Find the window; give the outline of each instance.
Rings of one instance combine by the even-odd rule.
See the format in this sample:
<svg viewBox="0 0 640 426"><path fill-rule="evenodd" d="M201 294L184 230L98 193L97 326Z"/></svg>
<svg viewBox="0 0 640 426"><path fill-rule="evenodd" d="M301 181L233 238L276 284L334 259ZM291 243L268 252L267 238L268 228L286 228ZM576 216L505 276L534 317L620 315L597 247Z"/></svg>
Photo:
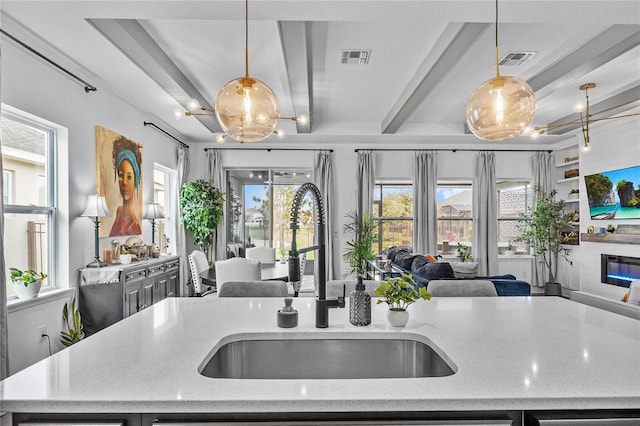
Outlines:
<svg viewBox="0 0 640 426"><path fill-rule="evenodd" d="M164 219L156 221L156 243L162 252L170 252L175 253L175 239L173 233L175 228L174 224L175 218L173 215L176 208L176 202L175 195L178 191L175 187L176 171L154 162L154 202L158 203L163 207Z"/></svg>
<svg viewBox="0 0 640 426"><path fill-rule="evenodd" d="M510 242L514 244L513 250L524 253L529 253L529 246L524 243L517 243L513 242L520 234L518 221L523 213L524 214L530 209L532 196L530 181L518 180L503 180L496 183L497 190L498 214L498 245L499 253L503 254L508 247Z"/></svg>
<svg viewBox="0 0 640 426"><path fill-rule="evenodd" d="M227 170L227 217L231 218L227 223L227 243L240 243L246 247L261 246L275 248L277 257L286 257L291 247L292 233L290 225L292 203L295 193L303 183L310 181L312 171L304 169L293 170L281 169L269 169L265 170ZM305 248L314 245L315 228L312 208L313 204L311 194L306 194L299 213L299 227L296 232L296 240L297 248ZM307 253L307 259L313 259L316 254L312 251Z"/></svg>
<svg viewBox="0 0 640 426"><path fill-rule="evenodd" d="M413 242L412 238L413 234L413 188L411 183L377 183L374 190L373 211L373 217L378 223L378 244L372 248L375 254L381 253L386 248L393 246L412 246Z"/></svg>
<svg viewBox="0 0 640 426"><path fill-rule="evenodd" d="M3 172L3 204L13 204L13 179L14 171L5 169Z"/></svg>
<svg viewBox="0 0 640 426"><path fill-rule="evenodd" d="M55 163L56 131L33 119L26 118L18 113L3 111L1 118L3 174L4 181L3 192L5 231L5 259L7 267L7 282L10 282L10 267L21 269L33 269L47 274L48 278L43 281L43 289L55 286L57 279L54 259L56 234L55 229L56 198L55 187ZM7 285L7 296L13 296L14 292L12 285Z"/></svg>
<svg viewBox="0 0 640 426"><path fill-rule="evenodd" d="M472 184L469 182L439 182L437 188L437 208L438 254L445 255L456 255L456 245L459 243L471 247L472 243L473 207L473 195Z"/></svg>

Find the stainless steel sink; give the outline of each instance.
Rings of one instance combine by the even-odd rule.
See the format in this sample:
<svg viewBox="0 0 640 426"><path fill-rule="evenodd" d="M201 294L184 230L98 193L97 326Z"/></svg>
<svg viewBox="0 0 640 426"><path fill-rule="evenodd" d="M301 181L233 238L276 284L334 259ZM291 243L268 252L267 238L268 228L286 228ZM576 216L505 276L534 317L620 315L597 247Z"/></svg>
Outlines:
<svg viewBox="0 0 640 426"><path fill-rule="evenodd" d="M455 371L453 365L445 360L428 344L416 340L392 338L342 339L338 338L326 339L302 338L304 339L242 340L229 342L220 347L200 369L200 373L205 376L215 378L250 379L350 379L440 377L452 375Z"/></svg>

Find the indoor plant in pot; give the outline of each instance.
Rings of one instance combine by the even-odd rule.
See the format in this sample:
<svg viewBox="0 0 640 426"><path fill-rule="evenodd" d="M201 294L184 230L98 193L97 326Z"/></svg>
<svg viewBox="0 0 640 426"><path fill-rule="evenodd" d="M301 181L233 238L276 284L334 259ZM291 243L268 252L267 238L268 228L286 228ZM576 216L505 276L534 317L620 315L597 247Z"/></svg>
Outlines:
<svg viewBox="0 0 640 426"><path fill-rule="evenodd" d="M387 303L389 309L387 312L387 318L391 325L395 327L402 327L406 325L409 315L407 307L419 300L431 300L431 294L427 292L426 288L422 287L418 290L415 289L415 282L410 274L401 273L401 277L396 277L383 281L374 291L374 295L382 298L377 301L377 304L383 303Z"/></svg>
<svg viewBox="0 0 640 426"><path fill-rule="evenodd" d="M10 277L14 285L15 292L18 298L23 299L29 299L37 297L42 284L42 280L46 278L47 274L37 272L31 269L24 270L20 270L16 268L10 268Z"/></svg>
<svg viewBox="0 0 640 426"><path fill-rule="evenodd" d="M371 323L371 297L365 290L365 286L363 280L368 268L367 262L375 258L372 249L373 243L377 240L376 227L372 217L367 212L361 216L354 212L349 212L346 216L348 220L344 226L344 232L352 237L351 241L347 241L347 246L343 254L346 261L349 267L348 275L356 274L357 283L355 289L350 295L350 320L351 324L359 326L368 325Z"/></svg>
<svg viewBox="0 0 640 426"><path fill-rule="evenodd" d="M536 186L535 190L536 198L535 206L529 215L524 215L520 218L521 234L515 241L529 243L538 263L543 266L543 274L547 276L545 284L545 295L562 295L561 284L556 282L560 256L570 262L567 255L569 250L561 246L572 237L572 233L566 231L572 222L572 213L565 211L564 200L555 200L556 190L546 193Z"/></svg>
<svg viewBox="0 0 640 426"><path fill-rule="evenodd" d="M187 182L183 184L180 190L180 198L181 220L187 230L192 234L195 245L202 251L207 254L212 243L213 237L218 225L222 221L224 202L224 195L214 186L212 181L200 179L193 181Z"/></svg>

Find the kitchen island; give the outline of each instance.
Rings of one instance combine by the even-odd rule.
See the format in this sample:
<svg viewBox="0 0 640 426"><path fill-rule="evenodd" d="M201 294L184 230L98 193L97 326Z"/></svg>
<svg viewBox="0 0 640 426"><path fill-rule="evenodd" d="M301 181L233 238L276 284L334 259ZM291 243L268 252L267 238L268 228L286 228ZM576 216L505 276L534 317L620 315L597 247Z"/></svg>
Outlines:
<svg viewBox="0 0 640 426"><path fill-rule="evenodd" d="M437 298L410 306L410 321L405 328L389 327L386 318L386 305L373 305L371 326L355 327L348 322L348 308L329 311L329 329L316 329L314 299L294 299L293 305L299 312L298 327L286 329L276 326L276 313L283 305L282 298L226 299L206 298L169 298L122 321L0 382L0 409L12 414L13 421L117 420L129 425L187 421L272 420L276 421L329 420L354 420L478 419L490 424L528 424L535 417L557 417L568 416L640 418L640 321L557 297ZM413 339L428 342L453 368L455 373L445 377L378 379L218 379L200 375L199 370L224 343L242 338L363 338Z"/></svg>

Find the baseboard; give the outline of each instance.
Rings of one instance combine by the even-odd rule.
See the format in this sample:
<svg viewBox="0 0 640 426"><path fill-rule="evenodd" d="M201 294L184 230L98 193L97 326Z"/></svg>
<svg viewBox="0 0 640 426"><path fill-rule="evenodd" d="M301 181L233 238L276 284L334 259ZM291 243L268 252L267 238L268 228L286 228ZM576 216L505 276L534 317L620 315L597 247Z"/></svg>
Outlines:
<svg viewBox="0 0 640 426"><path fill-rule="evenodd" d="M611 299L598 295L590 293L586 293L581 291L573 291L570 296L570 299L574 301L592 306L632 318L640 320L640 306L634 305L624 302Z"/></svg>

